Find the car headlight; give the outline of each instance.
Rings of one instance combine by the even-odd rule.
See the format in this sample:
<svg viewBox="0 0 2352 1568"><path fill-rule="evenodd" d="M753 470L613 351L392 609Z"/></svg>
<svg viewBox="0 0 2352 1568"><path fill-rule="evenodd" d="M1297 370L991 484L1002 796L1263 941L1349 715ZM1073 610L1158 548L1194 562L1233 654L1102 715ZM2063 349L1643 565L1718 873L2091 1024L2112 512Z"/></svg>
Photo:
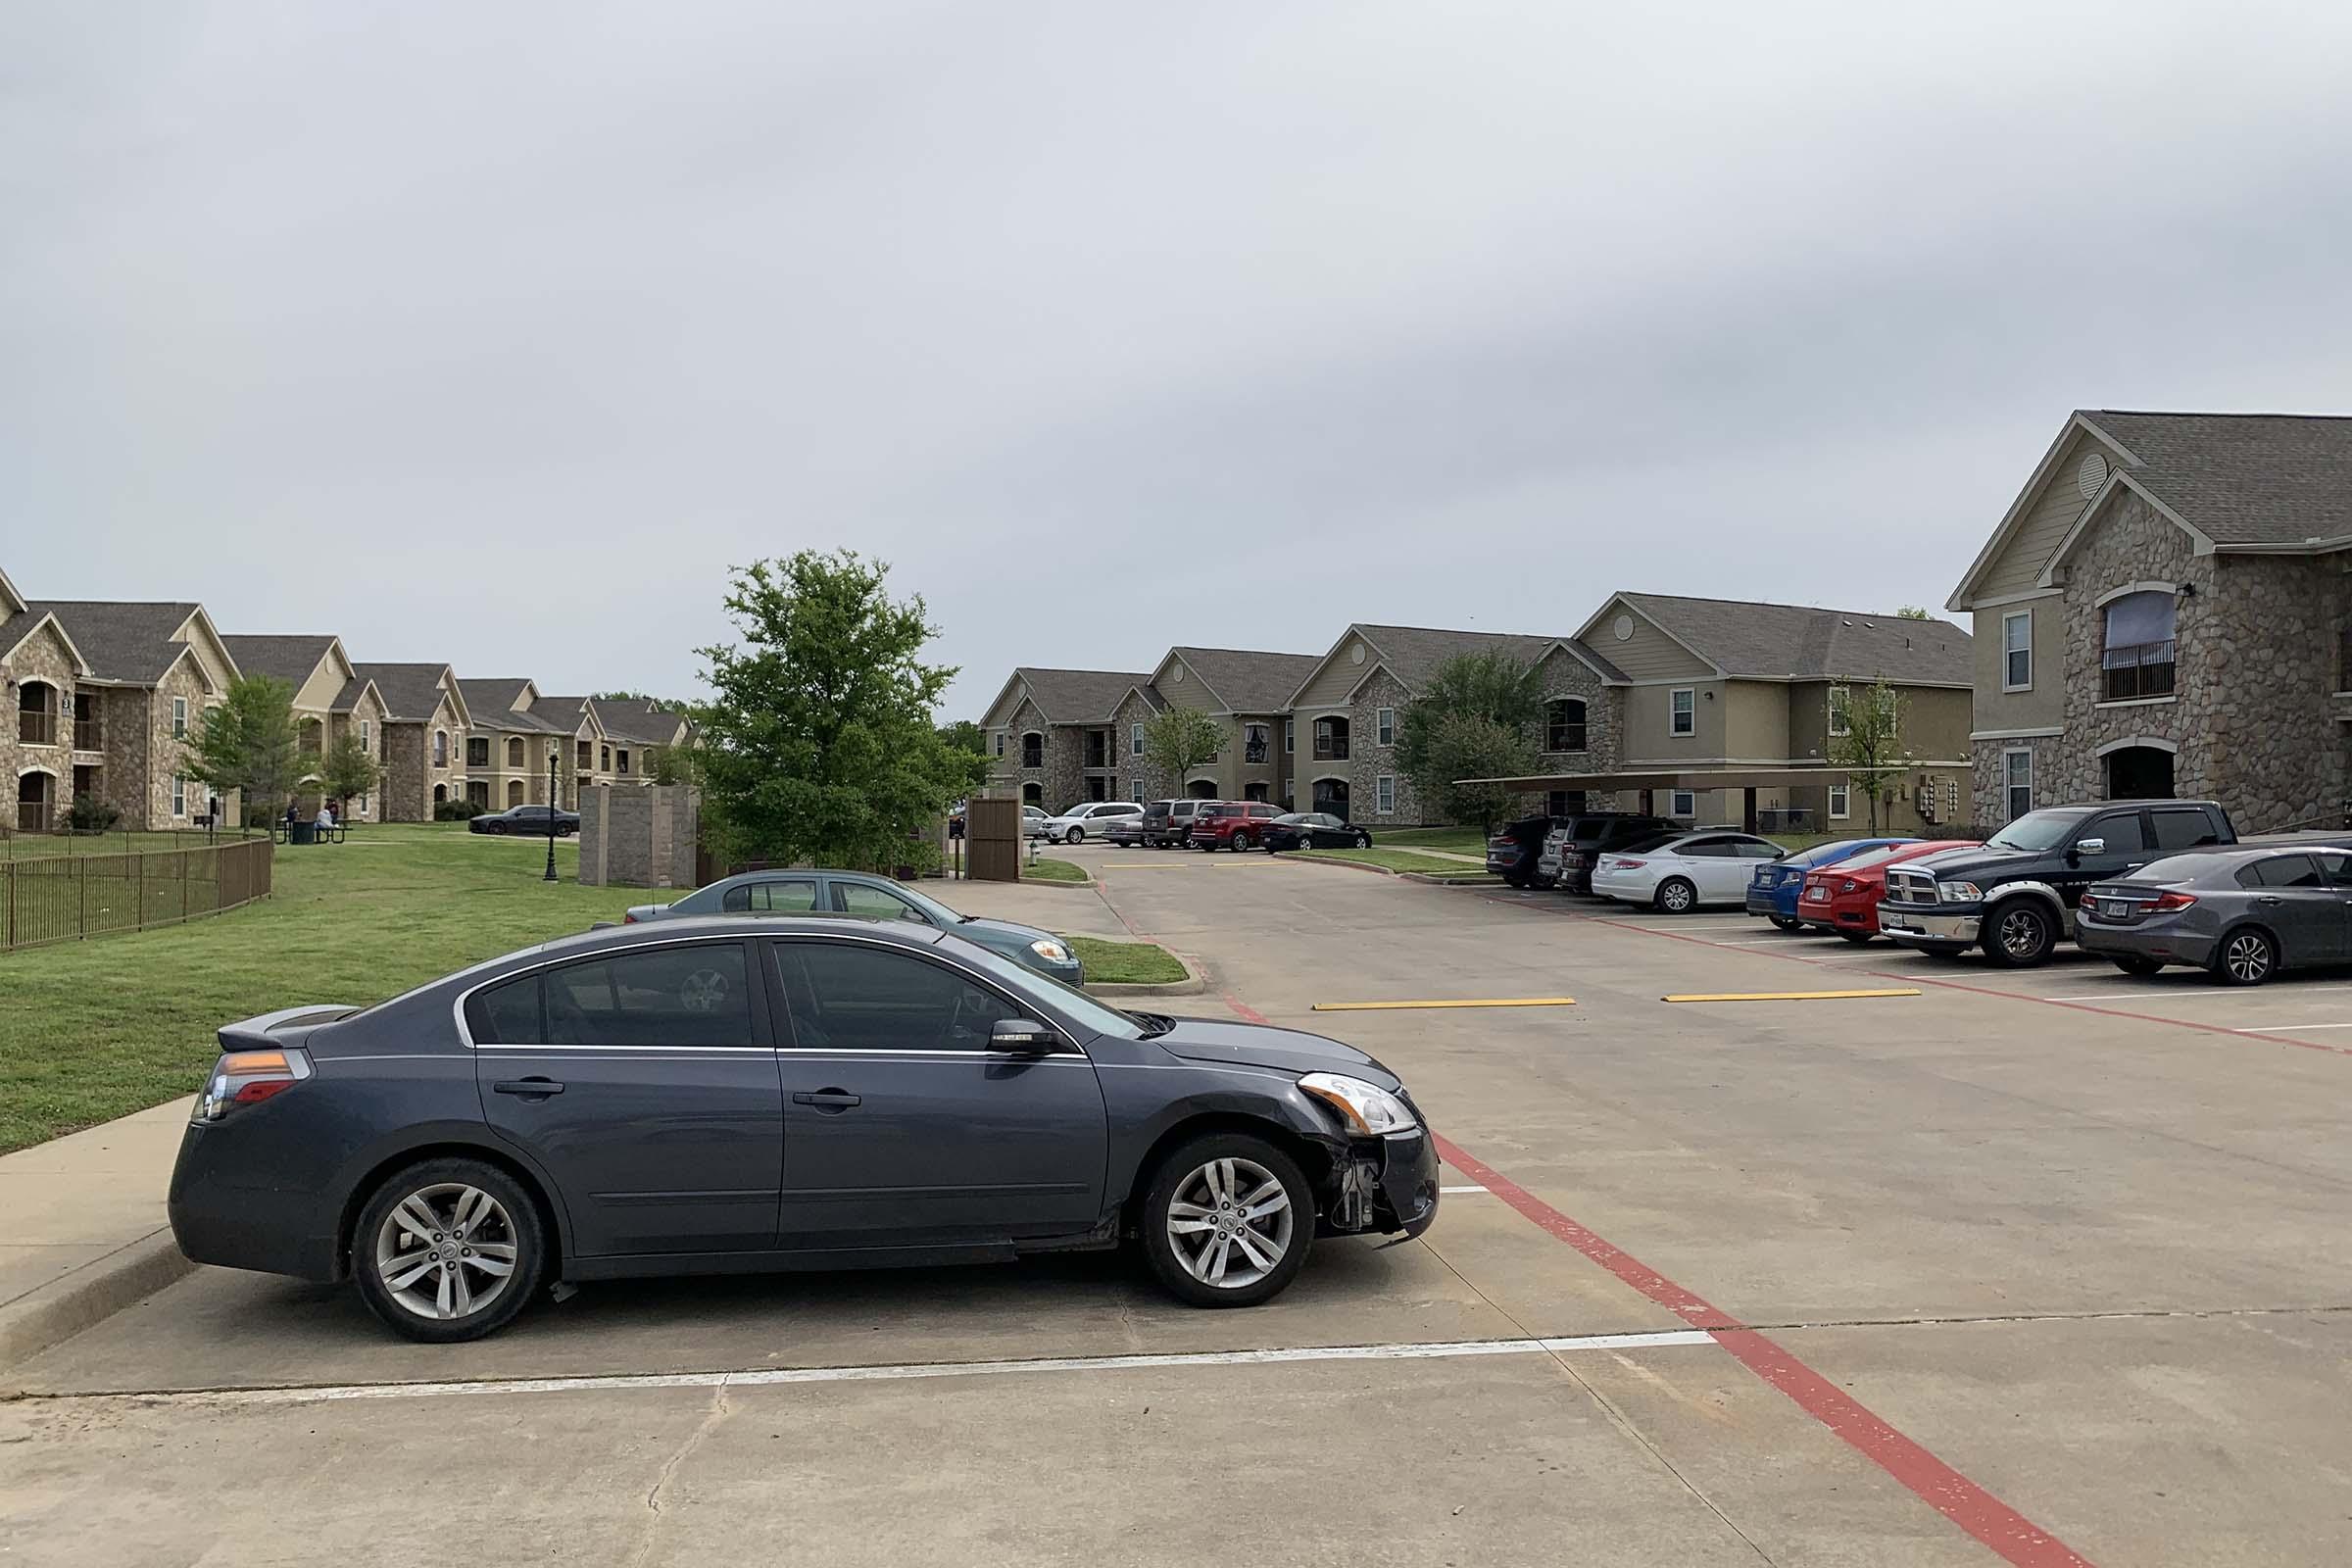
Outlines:
<svg viewBox="0 0 2352 1568"><path fill-rule="evenodd" d="M1947 903L1980 902L1984 896L1978 884L1962 881L1939 883L1938 894L1940 902Z"/></svg>
<svg viewBox="0 0 2352 1568"><path fill-rule="evenodd" d="M1349 1131L1365 1137L1416 1130L1418 1123L1411 1110L1397 1096L1359 1079L1336 1074L1311 1073L1298 1080L1300 1090L1338 1110Z"/></svg>
<svg viewBox="0 0 2352 1568"><path fill-rule="evenodd" d="M1041 939L1030 944L1030 951L1048 962L1060 964L1072 961L1068 950L1060 943L1048 939Z"/></svg>

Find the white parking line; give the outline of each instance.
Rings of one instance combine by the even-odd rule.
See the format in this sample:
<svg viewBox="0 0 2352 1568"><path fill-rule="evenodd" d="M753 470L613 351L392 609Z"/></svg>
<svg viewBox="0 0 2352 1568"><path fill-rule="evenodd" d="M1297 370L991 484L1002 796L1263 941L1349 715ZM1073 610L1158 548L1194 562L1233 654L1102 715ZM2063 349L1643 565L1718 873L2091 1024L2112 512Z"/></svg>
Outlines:
<svg viewBox="0 0 2352 1568"><path fill-rule="evenodd" d="M621 1390L732 1388L1042 1373L1284 1364L1334 1361L1449 1358L1710 1345L1713 1337L1699 1330L1589 1335L1580 1337L1318 1347L1249 1350L851 1366L699 1373L591 1376L163 1393L105 1394L59 1396L213 1405L268 1405L344 1400Z"/></svg>
<svg viewBox="0 0 2352 1568"><path fill-rule="evenodd" d="M2282 1024L2269 1025L2256 1028L2238 1028L2230 1031L2247 1034L2265 1034L2278 1032L2352 1028L2352 1022L2323 1022L2306 1024Z"/></svg>
<svg viewBox="0 0 2352 1568"><path fill-rule="evenodd" d="M1439 1190L1442 1195L1482 1194L1490 1191L1485 1186L1476 1184L1443 1185Z"/></svg>

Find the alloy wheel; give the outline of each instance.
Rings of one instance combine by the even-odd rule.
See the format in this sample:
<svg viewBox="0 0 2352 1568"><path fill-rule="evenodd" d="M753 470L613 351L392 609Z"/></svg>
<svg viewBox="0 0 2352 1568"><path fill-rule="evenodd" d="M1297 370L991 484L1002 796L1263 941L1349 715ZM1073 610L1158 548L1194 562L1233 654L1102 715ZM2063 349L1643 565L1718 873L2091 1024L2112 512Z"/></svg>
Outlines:
<svg viewBox="0 0 2352 1568"><path fill-rule="evenodd" d="M2038 912L2026 906L2012 909L2003 915L1998 925L1998 940L2005 956L2014 960L2030 960L2039 956L2046 943L2045 922Z"/></svg>
<svg viewBox="0 0 2352 1568"><path fill-rule="evenodd" d="M507 1291L517 1262L517 1240L514 1222L503 1203L480 1188L460 1183L436 1183L414 1191L392 1207L379 1227L374 1246L374 1267L386 1294L405 1310L424 1319L456 1320L487 1310Z"/></svg>
<svg viewBox="0 0 2352 1568"><path fill-rule="evenodd" d="M1246 1157L1222 1157L1197 1167L1178 1183L1167 1205L1166 1230L1175 1258L1195 1280L1215 1289L1239 1290L1264 1279L1291 1250L1297 1218L1284 1184L1267 1168Z"/></svg>
<svg viewBox="0 0 2352 1568"><path fill-rule="evenodd" d="M1694 892L1689 884L1678 878L1671 879L1660 888L1658 895L1659 906L1668 912L1679 913L1688 911L1694 904Z"/></svg>
<svg viewBox="0 0 2352 1568"><path fill-rule="evenodd" d="M2224 947L2223 961L2229 977L2234 984L2255 985L2268 977L2274 961L2269 939L2260 932L2246 931L2233 935Z"/></svg>

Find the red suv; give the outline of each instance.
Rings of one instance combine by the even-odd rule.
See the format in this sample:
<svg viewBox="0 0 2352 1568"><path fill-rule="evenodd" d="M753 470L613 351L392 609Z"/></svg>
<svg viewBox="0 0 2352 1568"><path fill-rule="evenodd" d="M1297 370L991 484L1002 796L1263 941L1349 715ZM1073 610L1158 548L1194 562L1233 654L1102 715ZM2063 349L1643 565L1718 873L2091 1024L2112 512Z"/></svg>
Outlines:
<svg viewBox="0 0 2352 1568"><path fill-rule="evenodd" d="M1222 848L1248 852L1261 842L1267 825L1282 813L1280 808L1269 803L1201 802L1193 818L1188 838L1190 846L1206 852Z"/></svg>

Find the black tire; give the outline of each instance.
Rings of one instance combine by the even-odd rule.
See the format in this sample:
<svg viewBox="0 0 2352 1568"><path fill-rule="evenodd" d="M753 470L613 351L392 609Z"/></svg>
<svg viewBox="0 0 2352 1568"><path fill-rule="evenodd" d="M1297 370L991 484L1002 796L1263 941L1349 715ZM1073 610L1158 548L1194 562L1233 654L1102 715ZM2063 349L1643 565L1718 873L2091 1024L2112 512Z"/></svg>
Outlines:
<svg viewBox="0 0 2352 1568"><path fill-rule="evenodd" d="M1504 872L1503 879L1507 887L1523 890L1529 887L1529 878L1518 872Z"/></svg>
<svg viewBox="0 0 2352 1568"><path fill-rule="evenodd" d="M2158 973L2164 966L2161 960L2139 956L2116 956L2113 960L2118 968L2127 975L2145 977Z"/></svg>
<svg viewBox="0 0 2352 1568"><path fill-rule="evenodd" d="M1768 917L1771 924L1781 931L1794 933L1804 929L1803 922L1792 917L1774 914Z"/></svg>
<svg viewBox="0 0 2352 1568"><path fill-rule="evenodd" d="M1230 842L1230 848L1237 853L1245 853L1253 847L1254 840L1251 834L1246 831L1236 831Z"/></svg>
<svg viewBox="0 0 2352 1568"><path fill-rule="evenodd" d="M1695 886L1685 877L1676 876L1667 878L1660 883L1653 896L1653 906L1661 912L1680 914L1690 912L1696 908L1698 901Z"/></svg>
<svg viewBox="0 0 2352 1568"><path fill-rule="evenodd" d="M2060 934L2057 919L2039 900L2020 895L1999 906L1985 916L1987 928L1982 935L1982 945L1991 962L2002 967L2034 967L2047 961Z"/></svg>
<svg viewBox="0 0 2352 1568"><path fill-rule="evenodd" d="M1372 836L1367 832L1360 831L1355 835L1354 847L1360 850L1366 850L1372 848Z"/></svg>
<svg viewBox="0 0 2352 1568"><path fill-rule="evenodd" d="M505 1170L481 1160L450 1156L423 1160L400 1169L382 1181L362 1208L352 1236L349 1269L364 1300L385 1324L403 1337L425 1343L455 1343L481 1338L506 1325L526 1306L541 1282L548 1255L545 1222L534 1196ZM444 1319L424 1316L401 1302L385 1280L378 1262L378 1239L394 1209L412 1195L449 1185L476 1189L492 1198L502 1211L498 1229L510 1235L514 1253L511 1273L492 1299L470 1314Z"/></svg>
<svg viewBox="0 0 2352 1568"><path fill-rule="evenodd" d="M2267 929L2257 926L2243 926L2226 932L2216 948L2208 969L2214 979L2225 985L2251 986L2263 984L2278 973L2279 956L2277 940Z"/></svg>
<svg viewBox="0 0 2352 1568"><path fill-rule="evenodd" d="M1212 1309L1259 1305L1287 1288L1302 1266L1315 1231L1315 1196L1296 1162L1272 1142L1245 1133L1213 1133L1191 1141L1170 1152L1153 1170L1138 1210L1138 1227L1145 1255L1161 1286L1185 1303ZM1181 1186L1213 1160L1242 1159L1259 1166L1281 1183L1294 1220L1284 1254L1260 1278L1235 1288L1200 1281L1176 1253L1169 1230L1169 1207Z"/></svg>
<svg viewBox="0 0 2352 1568"><path fill-rule="evenodd" d="M1868 944L1875 940L1874 934L1865 932L1840 930L1836 933L1845 941L1858 946Z"/></svg>
<svg viewBox="0 0 2352 1568"><path fill-rule="evenodd" d="M1064 833L1063 842L1067 845L1078 845L1085 839L1085 832L1083 826L1072 826Z"/></svg>

